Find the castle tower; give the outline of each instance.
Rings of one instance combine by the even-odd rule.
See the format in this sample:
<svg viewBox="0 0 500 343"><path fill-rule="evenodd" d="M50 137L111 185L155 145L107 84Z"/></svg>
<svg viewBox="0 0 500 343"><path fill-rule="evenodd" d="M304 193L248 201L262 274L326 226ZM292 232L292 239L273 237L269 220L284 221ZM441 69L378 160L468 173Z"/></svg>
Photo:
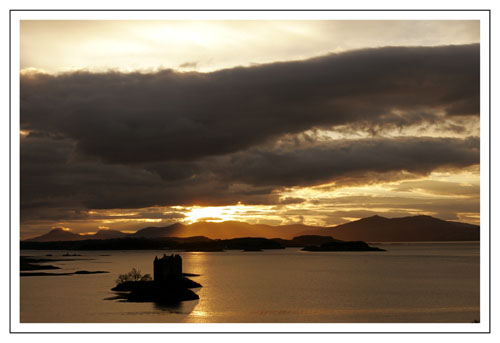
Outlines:
<svg viewBox="0 0 500 343"><path fill-rule="evenodd" d="M181 256L177 254L168 256L164 255L159 260L155 255L154 264L154 281L158 283L169 284L169 285L181 283L182 279L182 260Z"/></svg>

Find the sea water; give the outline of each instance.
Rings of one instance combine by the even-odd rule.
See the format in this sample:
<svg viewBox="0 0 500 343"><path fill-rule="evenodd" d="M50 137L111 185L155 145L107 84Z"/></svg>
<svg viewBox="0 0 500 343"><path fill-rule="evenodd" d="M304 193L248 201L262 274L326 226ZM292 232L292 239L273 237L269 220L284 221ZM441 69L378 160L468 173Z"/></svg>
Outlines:
<svg viewBox="0 0 500 343"><path fill-rule="evenodd" d="M69 257L63 256L67 251L22 250L20 255L48 258L61 258L67 260L47 263L62 268L43 272L60 273L81 270L110 272L106 274L20 277L20 319L22 323L176 323L181 322L204 323L440 323L472 322L480 320L479 315L479 243L399 243L374 245L387 250L386 252L304 252L297 248L256 252L231 251L221 252L178 252L183 258L183 271L201 275L191 278L204 287L194 289L201 299L170 306L164 306L152 303L132 303L113 299L114 294L111 290L119 274L127 273L132 267L153 275L153 258L172 251L70 251L81 256Z"/></svg>

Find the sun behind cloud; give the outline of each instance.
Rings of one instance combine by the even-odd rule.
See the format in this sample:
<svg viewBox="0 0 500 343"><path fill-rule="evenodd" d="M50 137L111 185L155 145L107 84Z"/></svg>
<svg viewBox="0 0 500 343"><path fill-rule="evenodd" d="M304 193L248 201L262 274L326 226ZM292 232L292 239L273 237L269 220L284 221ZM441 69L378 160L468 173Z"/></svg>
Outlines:
<svg viewBox="0 0 500 343"><path fill-rule="evenodd" d="M236 219L235 214L240 211L244 211L244 206L238 205L233 206L219 206L221 207L206 206L208 207L194 206L186 209L189 211L185 213L186 217L184 218L184 222L189 223L193 223L201 221L214 222L219 222L235 220Z"/></svg>
<svg viewBox="0 0 500 343"><path fill-rule="evenodd" d="M389 217L426 214L449 220L480 221L479 208L479 97L479 21L455 20L348 20L139 21L21 21L20 122L21 236L32 236L53 226L71 227L74 232L93 232L101 225L114 230L136 231L147 225L164 226L176 223L239 221L277 225L296 224L330 226L376 214Z"/></svg>

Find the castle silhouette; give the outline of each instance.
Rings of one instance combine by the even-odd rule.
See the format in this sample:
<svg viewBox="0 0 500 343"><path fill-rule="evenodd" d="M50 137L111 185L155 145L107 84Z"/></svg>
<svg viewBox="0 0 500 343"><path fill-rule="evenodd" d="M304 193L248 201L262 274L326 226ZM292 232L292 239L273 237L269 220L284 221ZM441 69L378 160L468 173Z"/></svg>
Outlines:
<svg viewBox="0 0 500 343"><path fill-rule="evenodd" d="M156 283L167 284L172 285L181 283L183 278L182 273L182 260L181 256L177 254L168 256L164 255L159 260L155 255L154 264L154 280Z"/></svg>

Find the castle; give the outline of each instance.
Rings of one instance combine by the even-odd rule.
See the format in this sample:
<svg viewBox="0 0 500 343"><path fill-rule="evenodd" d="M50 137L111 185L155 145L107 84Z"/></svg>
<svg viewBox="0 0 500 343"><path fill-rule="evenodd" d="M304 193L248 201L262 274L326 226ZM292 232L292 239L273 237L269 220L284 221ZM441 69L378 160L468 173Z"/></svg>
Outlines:
<svg viewBox="0 0 500 343"><path fill-rule="evenodd" d="M155 255L154 264L154 280L156 283L171 284L177 284L182 282L182 260L181 256L177 254L168 256L164 255L159 260Z"/></svg>

